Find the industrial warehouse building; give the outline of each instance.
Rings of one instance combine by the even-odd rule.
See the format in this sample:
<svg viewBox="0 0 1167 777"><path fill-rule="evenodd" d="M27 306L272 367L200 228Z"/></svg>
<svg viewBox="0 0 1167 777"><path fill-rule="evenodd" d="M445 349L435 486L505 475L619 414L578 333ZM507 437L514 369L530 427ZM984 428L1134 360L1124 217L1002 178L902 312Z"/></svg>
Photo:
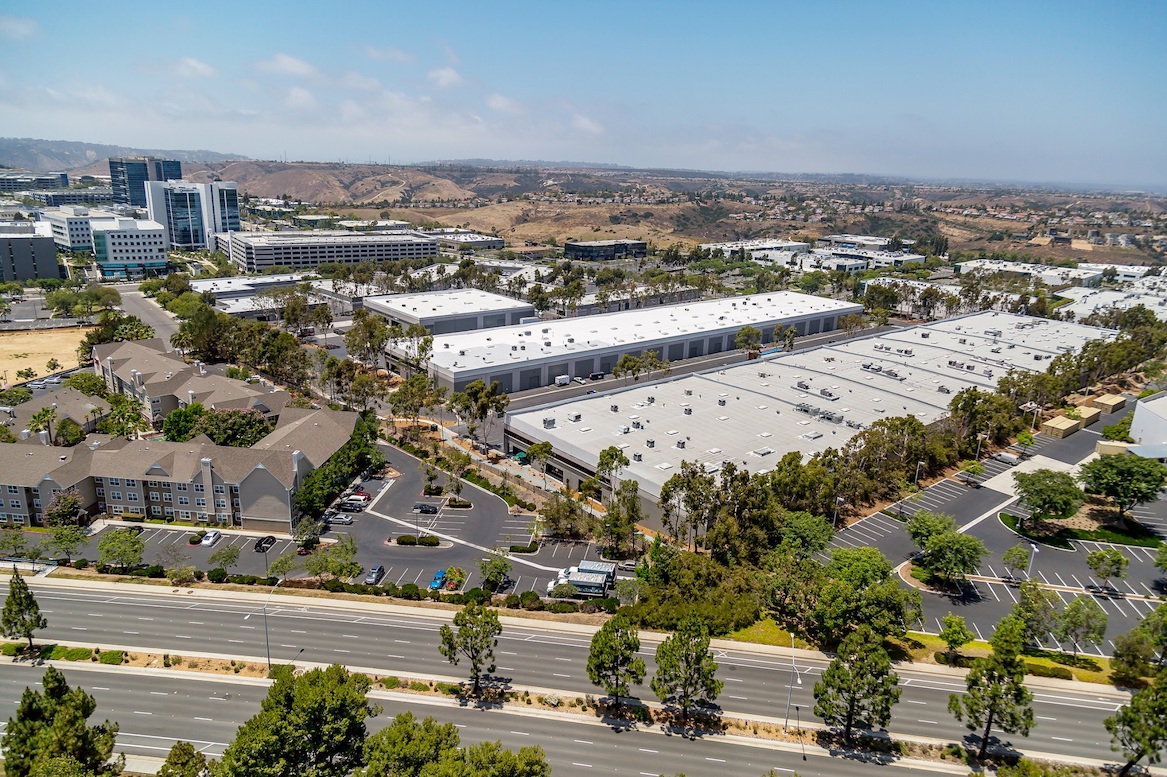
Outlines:
<svg viewBox="0 0 1167 777"><path fill-rule="evenodd" d="M355 233L346 231L314 230L304 231L216 234L217 250L227 255L236 266L248 273L259 273L274 267L286 267L293 270L313 269L323 263L354 264L365 262L374 263L382 261L437 257L439 252L438 241L413 234L379 233Z"/></svg>
<svg viewBox="0 0 1167 777"><path fill-rule="evenodd" d="M862 313L861 305L792 292L775 292L626 311L582 318L573 318L434 337L429 369L438 383L458 391L474 380L497 381L504 392L517 392L552 384L560 376L588 378L594 372L610 373L624 353L639 356L653 349L662 360L677 361L733 350L735 336L747 324L761 330L763 342L772 342L784 327L793 327L800 336L835 331L840 316ZM404 350L391 354L400 360L408 357Z"/></svg>
<svg viewBox="0 0 1167 777"><path fill-rule="evenodd" d="M434 335L491 328L519 324L524 318L536 316L536 310L530 303L477 289L468 288L419 293L373 296L363 297L363 307L404 328L416 324L422 325Z"/></svg>
<svg viewBox="0 0 1167 777"><path fill-rule="evenodd" d="M610 260L620 258L643 258L647 256L647 241L624 239L614 239L612 240L580 241L569 241L564 244L564 254L567 259L591 261L598 260Z"/></svg>
<svg viewBox="0 0 1167 777"><path fill-rule="evenodd" d="M986 312L776 356L715 370L506 414L503 449L510 455L544 439L552 444L554 452L549 471L572 487L593 474L601 450L617 445L631 461L620 477L639 481L645 503L654 509L662 485L688 460L713 472L729 461L753 473L765 473L786 454L795 451L807 456L830 447L837 449L876 420L911 414L927 425L945 416L953 395L969 386L990 391L1011 367L1044 371L1055 356L1067 350L1077 351L1088 341L1115 336L1112 330L1003 313Z"/></svg>

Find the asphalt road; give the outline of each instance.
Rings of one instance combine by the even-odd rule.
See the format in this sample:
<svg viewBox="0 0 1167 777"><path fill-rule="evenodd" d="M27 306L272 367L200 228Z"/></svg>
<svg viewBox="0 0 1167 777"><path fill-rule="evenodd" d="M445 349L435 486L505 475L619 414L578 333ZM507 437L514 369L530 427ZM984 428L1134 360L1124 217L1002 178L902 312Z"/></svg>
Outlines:
<svg viewBox="0 0 1167 777"><path fill-rule="evenodd" d="M179 595L153 590L92 590L55 584L53 580L29 580L49 624L37 639L71 644L262 660L265 655L264 619L266 623L273 663L298 659L321 664L337 662L356 668L416 677L462 681L466 677L461 668L452 667L437 651L438 627L451 616L448 612L309 601L274 596L263 619L262 594L239 601L193 593ZM789 653L721 643L715 653L725 688L719 701L726 713L784 720L788 695L806 718L813 705L812 688L826 661L799 656L795 665L802 682L791 685L792 667ZM506 624L496 654L495 682L518 687L582 694L597 692L585 675L590 634L562 630L548 624L525 622ZM1037 724L1029 738L1012 740L1019 748L1096 758L1108 751L1108 738L1101 722L1121 705L1127 696L1109 687L1069 686L1047 681L1034 684ZM966 732L946 711L948 694L964 690L962 675L942 668L899 666L903 695L888 729L903 735L961 738ZM652 675L657 635L645 635L641 653ZM652 700L652 694L644 687L640 696Z"/></svg>
<svg viewBox="0 0 1167 777"><path fill-rule="evenodd" d="M367 723L371 734L388 724L394 715L409 711L419 718L430 717L457 725L463 746L486 740L497 740L510 749L536 745L543 747L555 775L625 774L653 776L685 773L691 777L723 777L728 774L752 777L773 768L785 774L820 775L824 777L865 777L880 760L864 758L831 757L816 748L801 749L798 745L718 735L693 739L656 729L617 729L599 720L538 712L489 710L411 699L403 695L373 692L369 696L383 707L383 713ZM116 752L163 758L173 741L184 738L210 757L220 756L240 724L256 713L266 692L266 683L216 678L159 677L106 669L63 669L70 684L94 695L98 706L93 719L115 719L120 725ZM12 708L26 686L35 686L44 670L29 666L11 666L0 681L0 704ZM937 764L922 768L901 762L898 768L921 772L951 771Z"/></svg>
<svg viewBox="0 0 1167 777"><path fill-rule="evenodd" d="M165 311L155 302L136 290L137 284L118 287L122 299L121 308L126 314L135 316L154 328L156 336L162 338L168 345L171 336L179 329L179 321Z"/></svg>

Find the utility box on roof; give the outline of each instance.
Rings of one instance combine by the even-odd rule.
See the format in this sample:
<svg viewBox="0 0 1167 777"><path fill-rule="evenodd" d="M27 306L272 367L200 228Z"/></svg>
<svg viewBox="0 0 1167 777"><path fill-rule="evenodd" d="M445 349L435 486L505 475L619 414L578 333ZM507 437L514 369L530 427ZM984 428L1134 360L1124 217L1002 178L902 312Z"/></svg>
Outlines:
<svg viewBox="0 0 1167 777"><path fill-rule="evenodd" d="M1108 394L1106 395L1096 396L1091 398L1091 406L1100 409L1103 413L1110 414L1125 407L1126 400L1123 396L1115 394Z"/></svg>
<svg viewBox="0 0 1167 777"><path fill-rule="evenodd" d="M1081 417L1081 428L1091 425L1099 419L1103 411L1098 407L1081 406L1077 409Z"/></svg>

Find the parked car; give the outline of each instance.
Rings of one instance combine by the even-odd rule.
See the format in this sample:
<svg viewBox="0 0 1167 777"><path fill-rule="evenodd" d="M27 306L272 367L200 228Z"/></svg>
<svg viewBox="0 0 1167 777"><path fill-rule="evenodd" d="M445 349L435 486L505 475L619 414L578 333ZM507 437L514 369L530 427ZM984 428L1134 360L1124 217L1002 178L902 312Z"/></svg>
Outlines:
<svg viewBox="0 0 1167 777"><path fill-rule="evenodd" d="M586 382L584 378L578 376L573 378L573 382L576 383L580 385L584 385Z"/></svg>
<svg viewBox="0 0 1167 777"><path fill-rule="evenodd" d="M446 575L446 571L442 569L436 572L429 584L429 590L439 590L442 588Z"/></svg>
<svg viewBox="0 0 1167 777"><path fill-rule="evenodd" d="M1021 458L1015 454L1004 452L998 452L992 455L992 458L998 461L1014 466L1021 462Z"/></svg>
<svg viewBox="0 0 1167 777"><path fill-rule="evenodd" d="M416 514L436 514L440 511L436 505L425 503L418 503L413 506L412 512Z"/></svg>
<svg viewBox="0 0 1167 777"><path fill-rule="evenodd" d="M45 385L44 381L36 380L25 384L25 388L32 389L44 389Z"/></svg>
<svg viewBox="0 0 1167 777"><path fill-rule="evenodd" d="M349 498L358 498L367 501L371 500L372 495L362 490L358 489L351 494Z"/></svg>
<svg viewBox="0 0 1167 777"><path fill-rule="evenodd" d="M222 533L216 529L212 529L204 536L200 543L203 546L213 546L222 537Z"/></svg>
<svg viewBox="0 0 1167 777"><path fill-rule="evenodd" d="M353 516L349 513L337 513L330 519L331 523L346 525L353 525Z"/></svg>
<svg viewBox="0 0 1167 777"><path fill-rule="evenodd" d="M265 553L275 545L277 541L274 536L270 535L257 539L254 546L255 552L260 552Z"/></svg>
<svg viewBox="0 0 1167 777"><path fill-rule="evenodd" d="M377 564L369 570L364 579L364 585L377 585L385 575L386 571L383 565Z"/></svg>
<svg viewBox="0 0 1167 777"><path fill-rule="evenodd" d="M359 501L344 501L337 505L337 510L344 512L361 512L364 508L364 503Z"/></svg>

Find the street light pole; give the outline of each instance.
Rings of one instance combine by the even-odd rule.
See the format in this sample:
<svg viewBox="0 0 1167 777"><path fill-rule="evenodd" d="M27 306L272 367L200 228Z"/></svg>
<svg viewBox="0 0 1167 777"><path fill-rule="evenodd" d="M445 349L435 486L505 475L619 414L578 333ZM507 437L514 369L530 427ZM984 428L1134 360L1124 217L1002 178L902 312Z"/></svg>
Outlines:
<svg viewBox="0 0 1167 777"><path fill-rule="evenodd" d="M268 617L267 609L271 597L282 581L282 579L277 581L269 593L262 606L262 610L264 623L265 641L265 650L267 667L270 673L271 665L270 642L268 623ZM254 611L245 615L244 620L248 620L254 612Z"/></svg>
<svg viewBox="0 0 1167 777"><path fill-rule="evenodd" d="M793 684L795 680L800 687L802 684L801 676L798 671L795 663L794 644L794 637L792 632L790 633L791 649L791 657L792 661L791 668L791 679L788 685L788 695L785 718L784 731L788 731L789 715L791 705Z"/></svg>
<svg viewBox="0 0 1167 777"><path fill-rule="evenodd" d="M981 446L986 436L984 433L978 433L978 444L976 453L975 460L979 461L980 459Z"/></svg>
<svg viewBox="0 0 1167 777"><path fill-rule="evenodd" d="M918 486L918 482L921 468L926 464L922 461L918 461L917 467L915 472L914 485Z"/></svg>
<svg viewBox="0 0 1167 777"><path fill-rule="evenodd" d="M1032 566L1034 558L1039 551L1037 544L1030 542L1032 551L1029 558L1029 563L1027 567L1027 580L1031 578L1031 574Z"/></svg>

